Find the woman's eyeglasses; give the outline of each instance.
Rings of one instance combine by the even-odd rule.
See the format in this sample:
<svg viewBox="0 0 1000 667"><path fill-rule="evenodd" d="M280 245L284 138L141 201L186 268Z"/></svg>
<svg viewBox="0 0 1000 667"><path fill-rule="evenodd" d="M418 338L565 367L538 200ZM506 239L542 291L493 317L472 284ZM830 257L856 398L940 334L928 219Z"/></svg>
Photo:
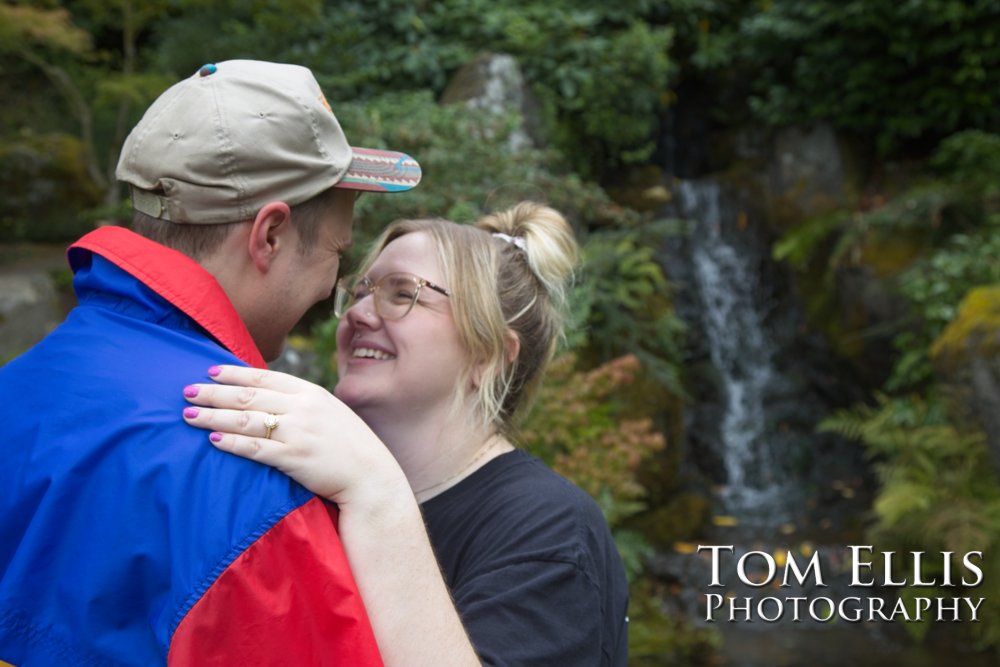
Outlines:
<svg viewBox="0 0 1000 667"><path fill-rule="evenodd" d="M402 273L390 273L373 282L368 277L355 275L345 277L339 280L336 286L334 304L334 313L339 319L356 303L372 294L375 310L379 317L386 320L400 320L408 314L419 297L421 288L426 287L446 296L451 296L448 290L412 274Z"/></svg>

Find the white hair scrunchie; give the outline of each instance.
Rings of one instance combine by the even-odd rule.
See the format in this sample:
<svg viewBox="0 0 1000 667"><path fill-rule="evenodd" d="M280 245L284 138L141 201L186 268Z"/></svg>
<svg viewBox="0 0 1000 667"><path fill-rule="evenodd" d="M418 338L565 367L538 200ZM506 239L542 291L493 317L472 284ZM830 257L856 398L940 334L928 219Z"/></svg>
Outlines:
<svg viewBox="0 0 1000 667"><path fill-rule="evenodd" d="M517 237L512 236L499 232L494 232L493 236L501 239L509 243L514 245L523 251L526 251L526 243L524 237L517 236Z"/></svg>

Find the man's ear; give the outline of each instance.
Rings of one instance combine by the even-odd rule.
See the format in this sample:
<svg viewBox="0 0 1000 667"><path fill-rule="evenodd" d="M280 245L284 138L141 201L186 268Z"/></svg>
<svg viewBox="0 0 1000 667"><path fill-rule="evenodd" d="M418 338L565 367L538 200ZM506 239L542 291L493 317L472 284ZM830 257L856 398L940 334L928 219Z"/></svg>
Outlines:
<svg viewBox="0 0 1000 667"><path fill-rule="evenodd" d="M290 207L284 202L270 202L260 209L253 221L248 241L248 252L253 263L259 272L266 273L269 269L272 261L279 251L285 246L293 247L295 240L290 236L291 228L291 216Z"/></svg>

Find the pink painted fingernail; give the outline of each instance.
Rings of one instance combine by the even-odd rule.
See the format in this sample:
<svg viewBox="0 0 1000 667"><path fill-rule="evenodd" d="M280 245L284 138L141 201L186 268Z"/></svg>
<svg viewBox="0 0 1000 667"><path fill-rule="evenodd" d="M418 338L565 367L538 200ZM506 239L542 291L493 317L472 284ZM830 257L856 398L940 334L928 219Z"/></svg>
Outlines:
<svg viewBox="0 0 1000 667"><path fill-rule="evenodd" d="M213 432L209 435L209 439L214 443L216 443L220 442L223 436L221 433L217 432Z"/></svg>
<svg viewBox="0 0 1000 667"><path fill-rule="evenodd" d="M221 367L217 365L214 365L209 368L207 372L210 377L214 377L218 376L221 372Z"/></svg>
<svg viewBox="0 0 1000 667"><path fill-rule="evenodd" d="M198 395L199 391L198 387L194 385L189 385L184 388L183 392L185 397L195 397Z"/></svg>
<svg viewBox="0 0 1000 667"><path fill-rule="evenodd" d="M187 407L182 411L185 418L193 419L197 417L199 413L199 409L195 407Z"/></svg>

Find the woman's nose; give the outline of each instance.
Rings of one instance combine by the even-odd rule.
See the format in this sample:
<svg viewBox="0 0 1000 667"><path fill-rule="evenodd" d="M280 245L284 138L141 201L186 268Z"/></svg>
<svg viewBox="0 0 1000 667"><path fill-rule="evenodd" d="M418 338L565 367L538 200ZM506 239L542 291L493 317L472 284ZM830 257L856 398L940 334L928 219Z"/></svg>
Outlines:
<svg viewBox="0 0 1000 667"><path fill-rule="evenodd" d="M375 294L371 293L356 302L348 309L347 316L350 321L355 325L363 325L369 328L376 328L382 319L378 316L375 300Z"/></svg>

